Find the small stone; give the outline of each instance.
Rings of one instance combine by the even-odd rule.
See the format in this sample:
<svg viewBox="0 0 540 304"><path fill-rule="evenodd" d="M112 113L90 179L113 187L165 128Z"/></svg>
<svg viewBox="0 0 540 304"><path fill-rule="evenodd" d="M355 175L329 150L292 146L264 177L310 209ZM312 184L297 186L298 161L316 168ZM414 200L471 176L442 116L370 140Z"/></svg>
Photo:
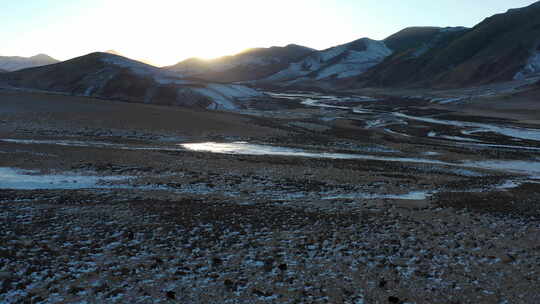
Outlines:
<svg viewBox="0 0 540 304"><path fill-rule="evenodd" d="M253 294L259 297L270 297L272 294L271 293L267 293L258 289L254 288L252 291Z"/></svg>
<svg viewBox="0 0 540 304"><path fill-rule="evenodd" d="M265 271L269 272L272 271L274 263L274 259L270 258L264 261L264 267L263 267Z"/></svg>
<svg viewBox="0 0 540 304"><path fill-rule="evenodd" d="M502 263L507 264L514 262L516 259L512 255L506 254L504 254L499 257Z"/></svg>
<svg viewBox="0 0 540 304"><path fill-rule="evenodd" d="M223 263L222 259L218 257L214 257L213 259L212 257L212 263L214 266L218 266L222 264Z"/></svg>
<svg viewBox="0 0 540 304"><path fill-rule="evenodd" d="M0 280L7 280L12 278L13 276L10 272L4 271L0 271Z"/></svg>
<svg viewBox="0 0 540 304"><path fill-rule="evenodd" d="M224 282L225 287L229 290L234 291L236 289L235 286L235 285L233 281L229 279L225 279Z"/></svg>
<svg viewBox="0 0 540 304"><path fill-rule="evenodd" d="M169 299L174 300L176 299L176 293L173 291L167 291L166 293L166 297Z"/></svg>
<svg viewBox="0 0 540 304"><path fill-rule="evenodd" d="M388 299L389 303L397 304L401 303L399 298L394 296L390 296Z"/></svg>

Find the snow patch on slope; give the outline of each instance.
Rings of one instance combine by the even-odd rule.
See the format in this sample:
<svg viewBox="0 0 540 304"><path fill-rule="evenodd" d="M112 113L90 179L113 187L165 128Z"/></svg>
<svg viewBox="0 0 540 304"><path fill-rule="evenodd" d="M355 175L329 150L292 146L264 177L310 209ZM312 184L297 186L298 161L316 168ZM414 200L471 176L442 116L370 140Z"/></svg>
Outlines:
<svg viewBox="0 0 540 304"><path fill-rule="evenodd" d="M212 103L207 109L235 110L239 108L236 102L241 99L259 96L263 94L248 87L240 85L224 84L216 84L212 83L200 88L191 88L195 92L211 99ZM191 81L183 79L179 74L154 67L118 56L108 54L108 55L101 58L102 61L110 64L129 69L133 72L141 76L150 77L160 84L170 84L181 85L193 83Z"/></svg>
<svg viewBox="0 0 540 304"><path fill-rule="evenodd" d="M540 51L536 51L529 59L527 63L524 68L515 75L514 79L517 80L525 79L527 77L533 75L540 74Z"/></svg>
<svg viewBox="0 0 540 304"><path fill-rule="evenodd" d="M210 84L203 88L195 88L194 90L199 93L212 99L214 103L207 108L212 109L233 110L239 108L236 102L242 99L246 98L262 96L263 94L258 91L245 86L239 85Z"/></svg>
<svg viewBox="0 0 540 304"><path fill-rule="evenodd" d="M300 61L292 64L286 69L279 72L267 78L268 81L276 81L287 80L300 77L307 76L312 73L316 73L315 79L321 79L333 76L340 78L355 76L361 74L371 67L383 61L385 57L389 56L393 52L382 42L364 38L359 40L346 44L315 53ZM359 45L364 46L363 50L358 49Z"/></svg>
<svg viewBox="0 0 540 304"><path fill-rule="evenodd" d="M345 78L360 75L375 65L383 61L385 57L391 55L392 51L382 42L378 42L374 41L373 43L368 43L366 51L349 51L345 58L340 63L328 66L322 69L318 72L317 79L321 79L335 76L338 78Z"/></svg>

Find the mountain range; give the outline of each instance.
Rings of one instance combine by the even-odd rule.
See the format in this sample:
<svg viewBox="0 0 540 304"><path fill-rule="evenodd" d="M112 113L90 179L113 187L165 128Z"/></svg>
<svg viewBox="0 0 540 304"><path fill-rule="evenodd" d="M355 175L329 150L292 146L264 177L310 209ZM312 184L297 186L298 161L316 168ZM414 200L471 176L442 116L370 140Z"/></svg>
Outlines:
<svg viewBox="0 0 540 304"><path fill-rule="evenodd" d="M12 87L37 90L41 90L80 96L86 96L132 102L168 105L185 106L212 109L234 109L241 106L238 102L243 98L261 95L257 91L247 87L239 85L212 83L200 80L188 78L176 73L161 69L120 56L108 53L93 53L59 63L45 66L26 69L14 72L1 74L0 81Z"/></svg>
<svg viewBox="0 0 540 304"><path fill-rule="evenodd" d="M270 84L285 87L319 87L350 88L373 87L460 87L521 79L540 74L540 1L527 7L509 10L505 13L491 16L472 28L460 27L408 27L380 41L364 38L324 50L307 52L308 48L302 47L306 52L297 52L298 60L290 57L275 64L268 63L263 66L257 63L265 59L256 52L224 57L210 61L189 59L167 69L189 73L208 80L233 81L243 81L258 85ZM246 72L240 77L236 77L238 69ZM242 61L246 54L250 54L249 60Z"/></svg>
<svg viewBox="0 0 540 304"><path fill-rule="evenodd" d="M43 54L39 54L31 57L7 56L0 56L0 71L14 71L32 67L41 66L52 64L59 62L59 61L47 55Z"/></svg>
<svg viewBox="0 0 540 304"><path fill-rule="evenodd" d="M380 41L364 38L320 51L294 44L278 47L250 49L235 55L209 60L191 58L170 66L159 68L126 58L113 51L106 53L95 53L59 63L49 56L41 55L28 58L16 57L0 57L0 69L11 73L1 73L0 81L11 86L135 102L191 106L213 109L231 109L241 107L240 99L261 95L247 86L275 86L287 88L311 88L354 89L368 87L412 87L435 88L465 87L540 76L540 1L529 6L512 10L487 18L473 28L457 27L412 27L406 28Z"/></svg>

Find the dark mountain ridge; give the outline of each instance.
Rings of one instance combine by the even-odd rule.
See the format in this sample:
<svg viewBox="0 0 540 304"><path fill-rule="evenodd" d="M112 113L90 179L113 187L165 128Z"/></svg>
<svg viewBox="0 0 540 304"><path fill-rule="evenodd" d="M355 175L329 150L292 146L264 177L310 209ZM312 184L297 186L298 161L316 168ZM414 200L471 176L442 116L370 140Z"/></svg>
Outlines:
<svg viewBox="0 0 540 304"><path fill-rule="evenodd" d="M256 48L246 50L238 54L230 56L226 56L215 59L207 60L196 58L189 58L175 65L164 68L189 76L193 76L210 81L229 82L234 82L249 81L264 78L277 72L287 67L289 63L296 61L315 51L313 49L298 45L291 44L284 47Z"/></svg>

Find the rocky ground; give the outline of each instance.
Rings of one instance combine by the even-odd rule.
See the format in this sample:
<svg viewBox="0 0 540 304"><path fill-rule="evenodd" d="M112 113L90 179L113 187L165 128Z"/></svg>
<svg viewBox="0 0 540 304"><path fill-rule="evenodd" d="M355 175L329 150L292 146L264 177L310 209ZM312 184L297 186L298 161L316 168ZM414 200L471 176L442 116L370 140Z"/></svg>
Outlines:
<svg viewBox="0 0 540 304"><path fill-rule="evenodd" d="M121 177L125 179L101 182L98 187L79 189L0 189L0 302L11 303L537 303L540 289L540 192L537 180L515 172L452 165L464 160L534 160L540 156L533 150L473 148L426 136L428 129L450 134L457 130L420 122L368 128L369 116L350 116L344 112L288 104L281 112L274 99L262 113L248 108L245 114L203 112L48 95L0 92L0 167L36 170L26 176L67 174L66 182L77 176ZM176 143L208 141L245 141L336 153L361 153L369 156L404 158L418 157L446 163L440 164L394 161L206 153L186 150ZM476 137L487 142L508 145L516 142L491 133ZM522 141L521 145L534 146L535 141Z"/></svg>

